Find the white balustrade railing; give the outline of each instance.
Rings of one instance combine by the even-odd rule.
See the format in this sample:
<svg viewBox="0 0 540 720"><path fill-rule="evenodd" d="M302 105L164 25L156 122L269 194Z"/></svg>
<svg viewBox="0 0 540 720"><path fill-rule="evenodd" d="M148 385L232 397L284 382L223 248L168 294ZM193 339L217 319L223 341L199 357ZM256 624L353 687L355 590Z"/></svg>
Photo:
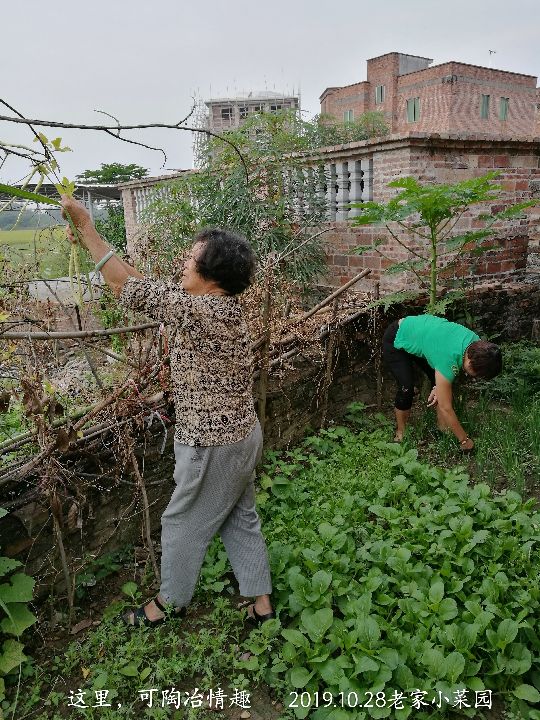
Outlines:
<svg viewBox="0 0 540 720"><path fill-rule="evenodd" d="M311 164L308 159L304 167L293 166L274 177L270 184L277 190L283 192L298 218L320 217L321 209L326 209L326 220L333 222L344 222L359 215L359 208L350 208L349 203L360 203L373 199L373 159L368 156L361 156L358 160L353 157ZM157 199L167 200L170 196L170 190L160 177L159 182L152 186L146 178L143 184L124 189L124 193L131 193L131 206L133 210L133 225L140 225L144 212Z"/></svg>
<svg viewBox="0 0 540 720"><path fill-rule="evenodd" d="M337 218L337 192L338 188L337 179L337 170L335 162L324 166L324 172L326 181L325 190L327 205L327 219L334 222Z"/></svg>
<svg viewBox="0 0 540 720"><path fill-rule="evenodd" d="M147 186L133 188L132 191L134 197L135 217L136 224L141 222L143 212L154 202L159 199L166 200L170 197L170 190L165 186Z"/></svg>

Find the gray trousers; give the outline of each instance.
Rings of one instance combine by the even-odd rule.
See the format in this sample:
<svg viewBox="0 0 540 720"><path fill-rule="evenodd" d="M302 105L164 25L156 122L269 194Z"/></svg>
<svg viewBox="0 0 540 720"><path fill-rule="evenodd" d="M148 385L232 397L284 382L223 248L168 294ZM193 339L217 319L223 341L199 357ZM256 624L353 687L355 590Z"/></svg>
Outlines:
<svg viewBox="0 0 540 720"><path fill-rule="evenodd" d="M272 590L267 550L255 504L255 491L254 486L255 468L262 454L262 433L258 420L249 436L238 442L221 446L190 447L174 440L175 462L174 478L175 487L170 501L161 518L162 525L161 542L162 546L160 594L165 601L177 607L187 606L192 598L207 548L214 535L219 532L238 583L241 595L248 597L270 594Z"/></svg>

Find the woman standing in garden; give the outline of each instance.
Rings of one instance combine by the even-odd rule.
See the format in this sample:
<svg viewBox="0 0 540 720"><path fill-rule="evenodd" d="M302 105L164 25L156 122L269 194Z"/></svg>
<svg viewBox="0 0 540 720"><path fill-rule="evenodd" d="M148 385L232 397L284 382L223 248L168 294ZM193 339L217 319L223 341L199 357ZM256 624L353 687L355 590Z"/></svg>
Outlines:
<svg viewBox="0 0 540 720"><path fill-rule="evenodd" d="M481 340L477 334L464 326L430 314L408 316L392 323L387 329L383 337L383 361L395 378L398 386L395 402L396 431L395 440L401 442L410 415L414 392L414 364L420 367L429 378L432 386L427 403L428 407L436 406L438 427L442 430L450 429L459 441L462 450L470 450L475 446L461 425L453 408L452 399L452 383L462 369L470 377L490 379L501 373L502 361L500 348L493 343Z"/></svg>
<svg viewBox="0 0 540 720"><path fill-rule="evenodd" d="M166 620L166 605L174 606L174 615L182 615L191 600L208 545L216 533L220 534L243 596L257 598L248 608L248 616L258 624L275 616L270 603L271 581L267 551L255 505L254 474L262 452L262 433L253 405L250 341L238 295L251 284L255 266L254 252L244 238L222 229L207 229L196 236L179 285L146 277L114 254L97 232L85 207L64 195L61 203L79 231L81 242L89 251L110 288L125 307L174 326L177 331L171 353L171 374L176 416L174 443L175 461L173 494L162 516L161 584L159 593L152 601L123 615L126 624L154 626ZM71 241L76 242L68 226L67 232Z"/></svg>

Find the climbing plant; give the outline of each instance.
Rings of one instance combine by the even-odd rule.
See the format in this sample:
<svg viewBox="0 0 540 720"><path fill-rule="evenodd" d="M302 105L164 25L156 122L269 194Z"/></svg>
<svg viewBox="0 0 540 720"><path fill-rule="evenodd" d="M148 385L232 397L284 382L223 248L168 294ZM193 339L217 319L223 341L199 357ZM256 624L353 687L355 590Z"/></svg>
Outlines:
<svg viewBox="0 0 540 720"><path fill-rule="evenodd" d="M471 207L484 203L501 202L501 185L495 182L499 172L489 172L483 176L469 179L452 184L433 184L421 183L413 177L400 178L389 183L387 187L396 188L399 192L387 203L368 202L352 204L361 214L351 222L356 226L369 224L384 225L392 240L407 251L409 257L401 262L393 263L385 269L387 273L412 272L430 295L426 311L433 314L444 314L448 305L457 297L458 293L451 293L439 300L442 277L462 260L465 254L476 256L498 247L493 243L486 243L501 229L500 222L522 218L526 209L536 204L534 200L510 205L501 210L491 207L488 212L479 213L477 218L484 226L479 228L463 230L459 225L460 220ZM358 255L374 248L385 258L389 258L382 248L387 245L387 239L380 238L372 245L359 246L353 251Z"/></svg>

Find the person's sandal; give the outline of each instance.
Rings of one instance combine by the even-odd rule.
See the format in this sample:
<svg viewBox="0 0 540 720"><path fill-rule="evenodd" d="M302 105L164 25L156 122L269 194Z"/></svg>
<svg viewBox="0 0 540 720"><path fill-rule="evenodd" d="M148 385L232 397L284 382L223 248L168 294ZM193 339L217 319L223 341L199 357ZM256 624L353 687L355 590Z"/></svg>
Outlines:
<svg viewBox="0 0 540 720"><path fill-rule="evenodd" d="M256 611L255 607L255 603L251 603L246 611L247 619L249 623L256 627L269 620L276 618L276 613L272 610L271 612L264 614L260 614ZM251 608L253 615L250 615L249 608Z"/></svg>
<svg viewBox="0 0 540 720"><path fill-rule="evenodd" d="M183 617L186 613L186 607L177 608L171 615L167 616L165 606L160 602L156 595L153 599L156 606L161 612L165 613L164 617L153 620L149 619L144 609L147 603L135 609L127 611L120 616L124 623L130 627L138 627L143 625L149 627L154 627L160 625L167 620L172 618ZM133 623L131 623L129 617L132 612L133 614Z"/></svg>

